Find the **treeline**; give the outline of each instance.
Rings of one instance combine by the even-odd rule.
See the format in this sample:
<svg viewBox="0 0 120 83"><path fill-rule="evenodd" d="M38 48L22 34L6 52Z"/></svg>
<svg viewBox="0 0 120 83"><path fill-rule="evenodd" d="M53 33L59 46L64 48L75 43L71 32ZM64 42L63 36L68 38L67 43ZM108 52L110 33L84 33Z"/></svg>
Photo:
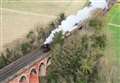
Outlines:
<svg viewBox="0 0 120 83"><path fill-rule="evenodd" d="M35 49L40 48L40 47L43 43L46 38L54 28L58 28L57 27L61 22L61 21L65 19L65 17L64 13L61 13L55 20L49 23L46 27L39 25L35 27L35 29L30 31L23 40L22 43L18 44L15 46L11 47L7 47L5 51L1 53L0 58L0 69L16 60L25 55L29 53Z"/></svg>
<svg viewBox="0 0 120 83"><path fill-rule="evenodd" d="M48 75L46 81L46 83L95 83L97 79L99 79L97 75L99 71L97 71L97 63L102 56L104 56L104 52L106 45L106 36L104 33L103 29L105 26L105 20L103 16L97 16L99 15L95 16L91 19L88 19L85 23L84 27L80 30L72 33L74 34L72 35L66 39L63 39L63 37L62 32L58 33L56 33L54 40L53 47L52 45L51 58L51 64L48 69Z"/></svg>

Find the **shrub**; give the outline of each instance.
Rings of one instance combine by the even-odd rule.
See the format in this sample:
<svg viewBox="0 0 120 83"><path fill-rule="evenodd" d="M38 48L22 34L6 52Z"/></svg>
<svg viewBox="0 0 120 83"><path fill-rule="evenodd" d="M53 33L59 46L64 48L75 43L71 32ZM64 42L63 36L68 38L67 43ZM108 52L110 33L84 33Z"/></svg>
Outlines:
<svg viewBox="0 0 120 83"><path fill-rule="evenodd" d="M4 66L8 64L7 63L5 56L4 58L4 54L1 54L0 57L0 69L4 67Z"/></svg>

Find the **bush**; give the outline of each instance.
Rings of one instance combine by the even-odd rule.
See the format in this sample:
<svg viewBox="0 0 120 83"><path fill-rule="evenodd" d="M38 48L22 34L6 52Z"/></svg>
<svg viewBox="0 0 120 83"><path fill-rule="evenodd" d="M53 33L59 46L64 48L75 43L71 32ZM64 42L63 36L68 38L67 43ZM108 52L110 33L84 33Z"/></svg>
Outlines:
<svg viewBox="0 0 120 83"><path fill-rule="evenodd" d="M7 62L3 54L1 54L0 57L0 69L4 67L6 64L7 66Z"/></svg>
<svg viewBox="0 0 120 83"><path fill-rule="evenodd" d="M106 45L106 36L104 34L100 35L93 34L91 38L92 38L93 41L94 39L93 47L99 47L101 49L105 49Z"/></svg>
<svg viewBox="0 0 120 83"><path fill-rule="evenodd" d="M21 50L23 54L28 54L26 53L30 52L31 48L30 44L26 42L24 43L22 43L21 46Z"/></svg>

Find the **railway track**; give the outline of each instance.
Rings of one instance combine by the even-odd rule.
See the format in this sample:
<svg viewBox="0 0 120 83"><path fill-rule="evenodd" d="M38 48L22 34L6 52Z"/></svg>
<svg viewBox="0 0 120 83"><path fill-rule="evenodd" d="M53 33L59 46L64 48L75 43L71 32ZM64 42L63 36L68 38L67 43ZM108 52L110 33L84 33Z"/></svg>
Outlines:
<svg viewBox="0 0 120 83"><path fill-rule="evenodd" d="M25 66L30 64L36 60L38 59L42 59L46 57L48 54L49 53L43 53L43 51L39 49L36 50L29 54L24 56L24 57L21 58L15 61L9 65L6 66L0 70L0 83L12 75L13 75L21 69L25 67Z"/></svg>
<svg viewBox="0 0 120 83"><path fill-rule="evenodd" d="M9 65L8 65L0 70L0 83L6 79L13 75L15 75L16 71L17 72L21 69L32 63L38 59L43 59L44 58L48 55L48 51L47 53L43 52L43 50L39 48L40 49L38 49L34 51L29 54L25 55L27 56L22 57L19 59L15 61ZM78 29L82 28L80 27L82 26L78 25Z"/></svg>

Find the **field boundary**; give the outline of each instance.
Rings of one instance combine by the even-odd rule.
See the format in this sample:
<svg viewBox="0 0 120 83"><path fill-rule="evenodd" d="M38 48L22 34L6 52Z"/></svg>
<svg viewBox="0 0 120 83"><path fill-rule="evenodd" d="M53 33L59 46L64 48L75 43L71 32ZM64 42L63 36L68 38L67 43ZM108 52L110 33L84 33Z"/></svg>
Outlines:
<svg viewBox="0 0 120 83"><path fill-rule="evenodd" d="M111 23L110 23L107 25L118 27L120 27L120 25Z"/></svg>
<svg viewBox="0 0 120 83"><path fill-rule="evenodd" d="M60 0L55 1L55 0L52 1L48 0L34 1L18 1L12 0L10 1L6 1L7 2L27 2L38 3L42 3L40 2L46 3L44 2L48 3L46 2L54 3L58 2L62 3L67 2L71 2L71 0L65 0L67 1L63 0L60 1ZM81 0L82 1L78 0L75 0L73 1L77 3L78 2L84 2ZM4 2L5 2L5 1L4 1Z"/></svg>
<svg viewBox="0 0 120 83"><path fill-rule="evenodd" d="M57 17L54 15L42 14L31 12L29 12L17 10L6 8L1 8L2 12L3 10L15 13L24 14L22 15L27 15L40 16L51 17L49 18L53 17Z"/></svg>

